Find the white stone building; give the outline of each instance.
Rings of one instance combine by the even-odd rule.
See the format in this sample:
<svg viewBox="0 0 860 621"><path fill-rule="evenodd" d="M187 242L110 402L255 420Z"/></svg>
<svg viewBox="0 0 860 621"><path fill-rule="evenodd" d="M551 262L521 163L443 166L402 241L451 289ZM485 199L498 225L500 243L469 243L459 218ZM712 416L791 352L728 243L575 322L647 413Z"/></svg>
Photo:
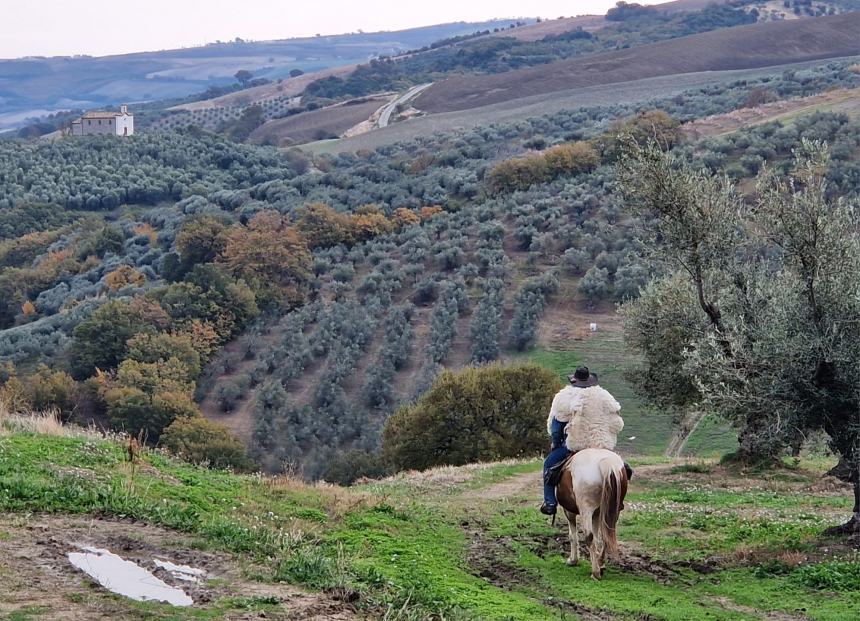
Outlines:
<svg viewBox="0 0 860 621"><path fill-rule="evenodd" d="M95 111L87 112L79 119L72 121L71 134L76 136L89 135L104 135L131 136L134 132L134 116L128 112L126 105L122 105L119 112Z"/></svg>

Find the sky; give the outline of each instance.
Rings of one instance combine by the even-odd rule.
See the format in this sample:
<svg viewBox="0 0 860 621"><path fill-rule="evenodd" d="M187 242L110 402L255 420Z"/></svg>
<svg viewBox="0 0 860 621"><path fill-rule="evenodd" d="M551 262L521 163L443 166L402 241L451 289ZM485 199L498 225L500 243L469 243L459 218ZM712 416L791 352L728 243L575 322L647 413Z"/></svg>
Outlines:
<svg viewBox="0 0 860 621"><path fill-rule="evenodd" d="M248 40L263 40L362 31L393 30L453 21L481 21L494 18L535 17L551 18L587 14L603 14L615 4L613 0L429 0L213 0L0 0L0 59L33 55L103 55L194 46L239 37ZM641 4L657 4L667 0L636 0Z"/></svg>

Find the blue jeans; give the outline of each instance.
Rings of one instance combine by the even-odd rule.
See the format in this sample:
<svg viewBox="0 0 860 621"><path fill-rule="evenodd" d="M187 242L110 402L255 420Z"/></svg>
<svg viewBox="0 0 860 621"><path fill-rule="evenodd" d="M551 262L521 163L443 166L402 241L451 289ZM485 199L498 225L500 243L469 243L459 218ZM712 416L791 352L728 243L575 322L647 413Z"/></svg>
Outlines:
<svg viewBox="0 0 860 621"><path fill-rule="evenodd" d="M544 476L549 468L563 461L571 452L563 445L555 448L549 453L544 462L544 471ZM548 505L555 506L557 503L555 487L551 485L544 484L544 502Z"/></svg>

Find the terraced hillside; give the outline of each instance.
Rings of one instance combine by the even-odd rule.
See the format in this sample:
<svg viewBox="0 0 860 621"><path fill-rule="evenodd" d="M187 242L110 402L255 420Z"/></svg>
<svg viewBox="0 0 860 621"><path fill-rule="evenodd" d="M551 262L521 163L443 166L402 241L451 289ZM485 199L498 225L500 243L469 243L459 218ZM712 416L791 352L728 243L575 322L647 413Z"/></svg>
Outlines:
<svg viewBox="0 0 860 621"><path fill-rule="evenodd" d="M860 12L814 19L767 23L724 29L619 51L611 52L493 75L450 78L436 84L421 94L415 101L415 107L428 113L459 111L522 98L570 89L623 82L645 78L708 71L747 69L826 58L833 58L860 54Z"/></svg>

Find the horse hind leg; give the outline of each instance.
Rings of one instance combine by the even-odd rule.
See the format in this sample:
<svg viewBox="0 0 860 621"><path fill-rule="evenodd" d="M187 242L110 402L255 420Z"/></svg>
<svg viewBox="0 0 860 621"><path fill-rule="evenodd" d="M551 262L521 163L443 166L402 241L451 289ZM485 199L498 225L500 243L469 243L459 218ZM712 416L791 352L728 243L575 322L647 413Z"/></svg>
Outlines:
<svg viewBox="0 0 860 621"><path fill-rule="evenodd" d="M592 569L591 577L595 580L601 580L605 566L605 556L606 550L605 543L600 536L599 522L600 518L599 509L591 515L591 531L589 543L589 553Z"/></svg>
<svg viewBox="0 0 860 621"><path fill-rule="evenodd" d="M569 566L573 566L577 564L579 560L578 537L576 522L576 514L565 510L565 514L568 521L568 525L570 548L570 553L566 563Z"/></svg>

